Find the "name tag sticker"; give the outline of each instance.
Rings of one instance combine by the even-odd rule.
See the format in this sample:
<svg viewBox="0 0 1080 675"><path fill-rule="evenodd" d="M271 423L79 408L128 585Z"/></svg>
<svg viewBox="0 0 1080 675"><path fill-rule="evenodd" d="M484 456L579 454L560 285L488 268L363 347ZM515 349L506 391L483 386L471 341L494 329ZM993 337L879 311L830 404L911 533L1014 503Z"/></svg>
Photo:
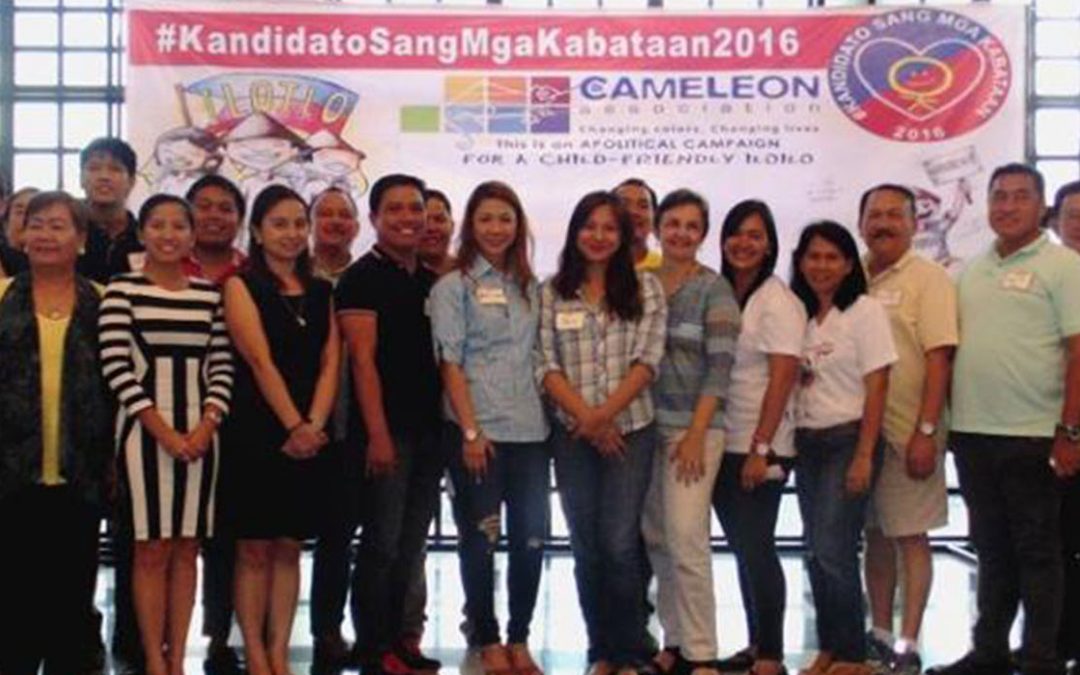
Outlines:
<svg viewBox="0 0 1080 675"><path fill-rule="evenodd" d="M476 291L476 297L479 304L484 305L506 305L508 301L503 287L491 287L479 286Z"/></svg>
<svg viewBox="0 0 1080 675"><path fill-rule="evenodd" d="M558 312L556 315L556 330L580 330L584 328L585 322L585 312Z"/></svg>
<svg viewBox="0 0 1080 675"><path fill-rule="evenodd" d="M903 297L903 292L899 289L878 289L873 295L883 306L890 307L896 307L900 305Z"/></svg>
<svg viewBox="0 0 1080 675"><path fill-rule="evenodd" d="M1001 280L1001 288L1007 290L1013 290L1026 291L1030 289L1034 279L1034 273L1024 270L1013 270L1004 274Z"/></svg>

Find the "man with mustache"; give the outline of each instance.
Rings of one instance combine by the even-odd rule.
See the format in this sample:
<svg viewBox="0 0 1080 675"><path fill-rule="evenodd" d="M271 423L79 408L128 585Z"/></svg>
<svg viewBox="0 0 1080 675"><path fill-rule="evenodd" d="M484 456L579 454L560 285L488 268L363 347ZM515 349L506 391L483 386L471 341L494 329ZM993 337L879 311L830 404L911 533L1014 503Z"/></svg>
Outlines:
<svg viewBox="0 0 1080 675"><path fill-rule="evenodd" d="M860 233L869 250L864 259L870 292L887 310L899 358L891 370L884 425L886 450L869 509L866 536L865 574L874 627L868 637L869 655L897 675L919 675L922 663L916 646L932 580L932 556L927 531L947 524L946 486L943 464L946 425L943 419L953 352L958 341L956 291L945 269L911 250L916 229L914 193L904 186L883 183L865 191L860 202ZM904 588L900 636L894 638L892 609L897 587L897 551L903 568Z"/></svg>

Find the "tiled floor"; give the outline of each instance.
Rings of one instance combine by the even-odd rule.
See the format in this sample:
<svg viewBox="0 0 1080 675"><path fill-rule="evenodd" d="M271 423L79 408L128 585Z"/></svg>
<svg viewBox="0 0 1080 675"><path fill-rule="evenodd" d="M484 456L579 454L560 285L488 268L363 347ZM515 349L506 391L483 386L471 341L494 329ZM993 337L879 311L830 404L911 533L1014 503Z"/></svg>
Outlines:
<svg viewBox="0 0 1080 675"><path fill-rule="evenodd" d="M578 607L570 554L555 553L548 555L530 642L547 675L580 675L584 668L584 627ZM935 581L924 627L921 649L927 665L954 659L967 651L969 628L974 612L974 568L967 562L948 554L935 555ZM475 657L470 657L459 629L463 593L455 554L434 552L428 559L429 619L424 640L424 650L444 661L443 675L480 673ZM797 667L809 660L814 651L813 610L807 581L798 555L785 555L783 563L788 583L785 633L788 667ZM732 556L718 553L714 558L721 654L727 654L746 645L746 634ZM307 675L312 655L307 603L311 558L307 553L302 560L303 584L293 637L294 675ZM201 616L197 605L188 647L187 675L201 673L206 641L200 636ZM97 600L109 623L112 587L112 570L102 569ZM497 594L499 616L506 618L505 593ZM345 633L351 637L351 625L346 624ZM240 644L235 629L232 643ZM497 586L504 587L501 576Z"/></svg>

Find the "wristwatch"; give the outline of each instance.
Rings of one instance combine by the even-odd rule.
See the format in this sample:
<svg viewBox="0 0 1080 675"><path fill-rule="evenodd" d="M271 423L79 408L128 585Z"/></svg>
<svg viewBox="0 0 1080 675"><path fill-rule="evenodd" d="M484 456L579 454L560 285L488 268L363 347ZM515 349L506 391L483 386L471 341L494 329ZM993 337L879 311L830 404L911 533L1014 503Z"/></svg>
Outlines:
<svg viewBox="0 0 1080 675"><path fill-rule="evenodd" d="M1061 432L1070 443L1080 443L1080 424L1072 424L1058 423L1056 426L1056 431Z"/></svg>
<svg viewBox="0 0 1080 675"><path fill-rule="evenodd" d="M468 442L474 442L480 437L481 433L478 429L474 428L465 428L463 432L464 439Z"/></svg>
<svg viewBox="0 0 1080 675"><path fill-rule="evenodd" d="M937 425L926 421L921 421L917 427L917 431L921 434L927 436L934 436L937 430Z"/></svg>
<svg viewBox="0 0 1080 675"><path fill-rule="evenodd" d="M762 441L756 441L753 446L753 453L759 456L767 457L771 451L771 447L769 443Z"/></svg>

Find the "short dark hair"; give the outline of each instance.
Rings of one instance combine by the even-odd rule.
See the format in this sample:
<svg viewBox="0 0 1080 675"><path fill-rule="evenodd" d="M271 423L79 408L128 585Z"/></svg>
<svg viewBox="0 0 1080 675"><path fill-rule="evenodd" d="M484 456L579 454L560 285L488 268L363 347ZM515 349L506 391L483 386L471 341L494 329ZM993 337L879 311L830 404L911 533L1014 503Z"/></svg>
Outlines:
<svg viewBox="0 0 1080 675"><path fill-rule="evenodd" d="M246 202L244 196L237 186L230 180L218 174L208 174L201 177L190 186L185 195L186 200L193 205L198 193L205 188L212 187L217 187L228 193L235 203L239 221L243 222L246 212Z"/></svg>
<svg viewBox="0 0 1080 675"><path fill-rule="evenodd" d="M383 198L386 192L392 188L401 186L412 187L418 190L422 197L426 199L427 191L424 181L414 175L396 173L398 174L388 174L381 177L372 185L369 195L369 213L374 214L378 213Z"/></svg>
<svg viewBox="0 0 1080 675"><path fill-rule="evenodd" d="M642 188L648 193L651 206L654 212L658 209L658 200L657 195L653 188L643 179L635 177L631 177L624 180L614 187L612 193L616 192L621 188L625 186L633 186Z"/></svg>
<svg viewBox="0 0 1080 675"><path fill-rule="evenodd" d="M120 138L112 137L99 137L91 142L82 149L79 156L80 160L80 170L84 169L94 155L103 154L114 159L124 166L129 176L134 176L136 172L137 158L135 151L129 144Z"/></svg>
<svg viewBox="0 0 1080 675"><path fill-rule="evenodd" d="M425 202L431 199L435 199L441 202L445 206L447 213L452 215L452 208L450 200L444 192L438 189L432 188L427 188L424 193L424 198Z"/></svg>
<svg viewBox="0 0 1080 675"><path fill-rule="evenodd" d="M691 205L697 207L702 217L703 225L703 239L708 233L710 225L708 204L704 197L690 189L680 188L667 194L661 201L659 205L655 210L655 226L658 230L663 214L670 210L685 205Z"/></svg>
<svg viewBox="0 0 1080 675"><path fill-rule="evenodd" d="M1015 175L1021 175L1030 177L1035 184L1038 195L1041 201L1045 203L1045 180L1041 172L1029 165L1017 162L1013 162L996 167L991 174L987 184L989 189L1000 176Z"/></svg>
<svg viewBox="0 0 1080 675"><path fill-rule="evenodd" d="M1059 215L1066 199L1074 195L1080 194L1080 180L1074 180L1063 185L1056 191L1054 199L1053 208Z"/></svg>
<svg viewBox="0 0 1080 675"><path fill-rule="evenodd" d="M846 228L834 221L822 220L807 225L801 232L798 244L792 255L791 284L790 288L802 301L809 317L815 317L819 308L819 300L800 270L800 264L814 238L821 238L838 248L845 259L852 263L852 270L841 283L833 298L833 304L841 311L848 309L859 297L867 292L867 281L859 257L857 245L854 238Z"/></svg>
<svg viewBox="0 0 1080 675"><path fill-rule="evenodd" d="M149 221L153 211L159 206L166 204L175 204L181 207L187 219L190 227L194 225L194 217L191 206L188 201L178 196L166 193L158 193L151 196L143 202L139 210L137 218L137 226L139 231L143 230Z"/></svg>
<svg viewBox="0 0 1080 675"><path fill-rule="evenodd" d="M867 189L860 198L858 215L860 224L864 216L866 207L870 198L875 192L884 191L892 192L901 195L905 200L913 219L915 216L915 209L916 197L914 191L907 187L899 184L891 183L881 183Z"/></svg>
<svg viewBox="0 0 1080 675"><path fill-rule="evenodd" d="M738 203L729 210L724 219L720 235L721 272L734 289L735 283L735 272L724 255L724 244L726 240L737 234L743 223L752 215L758 215L763 223L769 243L770 249L762 262L762 266L744 298L738 298L741 310L754 293L774 272L779 252L779 241L774 217L766 202L749 198Z"/></svg>
<svg viewBox="0 0 1080 675"><path fill-rule="evenodd" d="M39 212L56 205L63 205L69 212L76 230L81 234L85 234L88 230L89 224L89 215L86 207L82 201L74 197L64 190L37 192L27 204L25 216L26 221Z"/></svg>

